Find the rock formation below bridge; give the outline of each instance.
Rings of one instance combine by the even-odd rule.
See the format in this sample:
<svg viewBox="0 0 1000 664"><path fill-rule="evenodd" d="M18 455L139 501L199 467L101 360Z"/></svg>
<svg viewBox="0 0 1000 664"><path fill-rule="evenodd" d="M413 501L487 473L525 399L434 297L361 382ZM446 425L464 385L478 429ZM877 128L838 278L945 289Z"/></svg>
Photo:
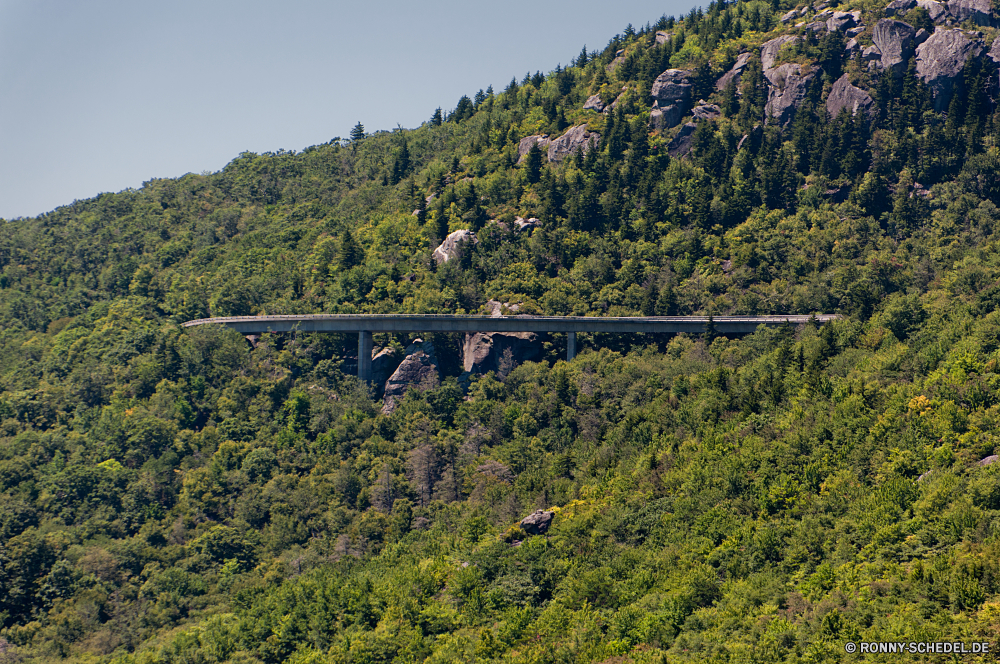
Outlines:
<svg viewBox="0 0 1000 664"><path fill-rule="evenodd" d="M410 389L417 389L423 391L436 388L440 385L440 379L436 354L433 345L420 339L416 339L405 351L406 356L385 384L382 412L388 414L394 411L398 403Z"/></svg>

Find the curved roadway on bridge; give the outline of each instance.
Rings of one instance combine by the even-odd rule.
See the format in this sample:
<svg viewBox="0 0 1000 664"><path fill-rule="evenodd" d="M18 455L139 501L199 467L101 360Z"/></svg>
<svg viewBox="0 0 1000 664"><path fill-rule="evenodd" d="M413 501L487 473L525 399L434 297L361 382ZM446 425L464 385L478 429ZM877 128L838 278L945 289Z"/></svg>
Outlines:
<svg viewBox="0 0 1000 664"><path fill-rule="evenodd" d="M199 319L182 323L186 327L211 324L223 325L245 334L260 334L268 332L493 332L549 332L566 333L589 332L624 333L702 333L709 318L705 316L667 317L607 317L541 316L522 315L498 317L440 314L314 314L225 317ZM777 326L787 322L793 325L806 323L810 317L805 315L779 315L775 316L722 316L713 318L715 329L722 334L744 334L754 332L760 325ZM818 313L815 317L818 322L826 322L839 316Z"/></svg>

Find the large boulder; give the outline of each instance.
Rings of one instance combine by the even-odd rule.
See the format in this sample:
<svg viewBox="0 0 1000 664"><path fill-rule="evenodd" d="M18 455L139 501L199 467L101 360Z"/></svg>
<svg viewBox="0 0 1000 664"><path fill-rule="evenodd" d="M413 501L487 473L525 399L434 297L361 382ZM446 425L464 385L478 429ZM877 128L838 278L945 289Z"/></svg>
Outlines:
<svg viewBox="0 0 1000 664"><path fill-rule="evenodd" d="M714 104L700 104L692 109L692 114L696 122L708 120L713 120L717 118L721 115L721 110L719 106Z"/></svg>
<svg viewBox="0 0 1000 664"><path fill-rule="evenodd" d="M842 110L847 109L852 115L856 115L859 111L870 117L874 109L874 103L872 97L865 91L851 84L848 74L844 74L833 85L826 101L827 111L831 117L836 117Z"/></svg>
<svg viewBox="0 0 1000 664"><path fill-rule="evenodd" d="M981 26L994 26L995 22L993 16L990 0L949 0L947 4L948 13L958 22L963 22L967 20Z"/></svg>
<svg viewBox="0 0 1000 664"><path fill-rule="evenodd" d="M596 147L600 141L600 134L587 131L586 125L579 125L569 128L560 138L549 141L547 155L549 162L558 162L579 150L586 152L592 147Z"/></svg>
<svg viewBox="0 0 1000 664"><path fill-rule="evenodd" d="M679 106L672 105L664 109L659 108L654 106L650 112L649 126L656 130L668 129L679 124L684 115L684 113Z"/></svg>
<svg viewBox="0 0 1000 664"><path fill-rule="evenodd" d="M651 114L651 123L658 128L669 128L679 123L681 118L690 110L694 77L692 71L679 69L669 69L660 74L653 83L650 94L654 99L654 110L659 110L655 118Z"/></svg>
<svg viewBox="0 0 1000 664"><path fill-rule="evenodd" d="M554 512L538 510L524 518L520 523L522 529L529 535L537 535L542 534L547 531L554 517Z"/></svg>
<svg viewBox="0 0 1000 664"><path fill-rule="evenodd" d="M537 144L539 149L545 150L550 142L550 140L547 135L534 135L525 137L520 140L518 145L519 163L523 162L531 148Z"/></svg>
<svg viewBox="0 0 1000 664"><path fill-rule="evenodd" d="M667 43L672 38L673 34L663 31L657 31L655 34L655 45L661 45Z"/></svg>
<svg viewBox="0 0 1000 664"><path fill-rule="evenodd" d="M916 0L894 0L884 7L884 13L886 17L891 17L904 14L917 6Z"/></svg>
<svg viewBox="0 0 1000 664"><path fill-rule="evenodd" d="M537 334L529 332L511 333L466 333L463 349L463 361L465 371L478 374L484 374L490 371L510 370L515 365L528 361L534 361L540 358L543 350ZM511 362L510 366L502 366L507 361Z"/></svg>
<svg viewBox="0 0 1000 664"><path fill-rule="evenodd" d="M850 12L835 11L831 17L827 19L826 26L829 31L844 31L857 26L861 23L861 12L857 10Z"/></svg>
<svg viewBox="0 0 1000 664"><path fill-rule="evenodd" d="M737 87L739 85L743 71L746 69L752 56L750 52L739 55L733 67L719 78L715 85L717 90L724 90L731 80L735 79Z"/></svg>
<svg viewBox="0 0 1000 664"><path fill-rule="evenodd" d="M779 52L784 45L790 42L799 41L799 37L788 35L783 35L764 43L761 47L761 62L762 66L765 71L774 67Z"/></svg>
<svg viewBox="0 0 1000 664"><path fill-rule="evenodd" d="M668 144L668 154L673 157L677 157L685 155L691 151L693 142L693 135L697 125L693 122L688 122L681 127Z"/></svg>
<svg viewBox="0 0 1000 664"><path fill-rule="evenodd" d="M914 27L904 22L891 19L882 19L875 26L872 38L881 53L880 68L890 70L895 76L900 76L904 73L909 59L915 46L914 41L916 31Z"/></svg>
<svg viewBox="0 0 1000 664"><path fill-rule="evenodd" d="M398 368L404 357L394 349L389 347L379 350L376 354L373 350L372 367L372 382L380 388L384 388L386 382Z"/></svg>
<svg viewBox="0 0 1000 664"><path fill-rule="evenodd" d="M600 96L601 95L591 95L586 101L583 106L583 110L594 110L599 112L604 111L605 105Z"/></svg>
<svg viewBox="0 0 1000 664"><path fill-rule="evenodd" d="M770 87L766 110L769 124L786 125L792 120L795 112L808 92L810 86L821 71L818 67L807 70L798 64L788 63L766 71L765 76L770 83Z"/></svg>
<svg viewBox="0 0 1000 664"><path fill-rule="evenodd" d="M416 339L406 350L406 356L385 383L382 412L386 414L393 412L397 404L409 389L424 391L438 387L440 383L437 360L433 345L420 339Z"/></svg>
<svg viewBox="0 0 1000 664"><path fill-rule="evenodd" d="M938 28L916 51L916 64L917 74L930 88L934 96L934 107L938 112L946 110L950 101L955 81L960 75L969 56L978 56L982 49L981 44L967 38L960 29L943 30Z"/></svg>
<svg viewBox="0 0 1000 664"><path fill-rule="evenodd" d="M930 19L936 23L942 22L948 19L949 15L949 11L945 3L934 0L917 0L917 6L924 9L928 12Z"/></svg>
<svg viewBox="0 0 1000 664"><path fill-rule="evenodd" d="M462 229L451 233L445 239L433 252L433 258L437 264L442 264L453 258L457 257L461 250L461 246L466 243L478 244L478 237L471 231Z"/></svg>

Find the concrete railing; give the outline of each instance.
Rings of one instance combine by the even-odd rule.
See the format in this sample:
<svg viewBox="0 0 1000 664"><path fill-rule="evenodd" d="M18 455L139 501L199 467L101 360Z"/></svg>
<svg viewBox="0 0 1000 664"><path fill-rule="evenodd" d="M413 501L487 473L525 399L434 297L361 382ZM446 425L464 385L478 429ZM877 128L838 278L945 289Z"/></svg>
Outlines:
<svg viewBox="0 0 1000 664"><path fill-rule="evenodd" d="M223 325L246 335L297 331L302 332L359 333L359 351L358 376L364 380L371 380L372 332L526 332L567 334L567 358L572 359L576 352L576 332L623 333L703 333L710 319L706 316L640 317L598 317L517 315L500 317L441 314L314 314L310 315L279 315L206 318L184 322L183 327L206 325ZM797 325L806 323L812 317L807 315L774 315L770 316L719 316L711 319L718 334L745 334L754 332L760 325L779 326L786 323ZM822 323L840 317L828 314L815 314L815 321Z"/></svg>

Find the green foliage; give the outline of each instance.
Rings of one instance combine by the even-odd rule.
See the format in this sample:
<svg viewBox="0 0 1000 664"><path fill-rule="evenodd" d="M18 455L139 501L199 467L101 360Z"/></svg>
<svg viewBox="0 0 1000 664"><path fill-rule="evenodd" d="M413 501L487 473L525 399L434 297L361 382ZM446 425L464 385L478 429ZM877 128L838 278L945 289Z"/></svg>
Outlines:
<svg viewBox="0 0 1000 664"><path fill-rule="evenodd" d="M997 640L999 465L979 461L997 452L1000 376L998 129L983 70L967 65L945 115L915 74L877 79L844 59L838 35L803 39L779 55L873 87L877 118L827 117L819 80L786 128L764 123L767 89L759 58L752 57L738 84L715 91L714 82L743 49L753 52L788 7L756 1L711 5L615 36L603 50L582 51L572 66L513 80L503 92L481 91L417 129L367 134L359 122L349 138L294 153L241 154L218 173L146 182L141 189L103 195L0 226L0 636L6 657L121 662L613 661L837 660L845 640ZM520 304L524 313L560 315L712 315L703 338L581 336L578 358L562 363L559 336L542 337L542 358L483 376L460 376L463 339L438 334L433 339L445 376L434 390L409 392L390 415L352 375L356 337L298 333L248 340L229 330L178 325L196 317L269 313L476 313L491 299ZM695 71L695 96L722 104L722 118L699 124L687 157L667 156L668 134L650 131L642 94L662 70L681 63ZM520 138L587 122L602 144L552 164L536 146L517 167ZM843 313L836 323L761 330L738 339L719 336L714 316L819 312ZM429 257L435 242L464 227L480 240L440 267ZM540 507L557 513L547 534L528 537L518 520ZM619 102L608 115L580 110L592 93ZM376 342L400 350L412 340L396 334ZM515 230L516 217L541 219L532 232Z"/></svg>

